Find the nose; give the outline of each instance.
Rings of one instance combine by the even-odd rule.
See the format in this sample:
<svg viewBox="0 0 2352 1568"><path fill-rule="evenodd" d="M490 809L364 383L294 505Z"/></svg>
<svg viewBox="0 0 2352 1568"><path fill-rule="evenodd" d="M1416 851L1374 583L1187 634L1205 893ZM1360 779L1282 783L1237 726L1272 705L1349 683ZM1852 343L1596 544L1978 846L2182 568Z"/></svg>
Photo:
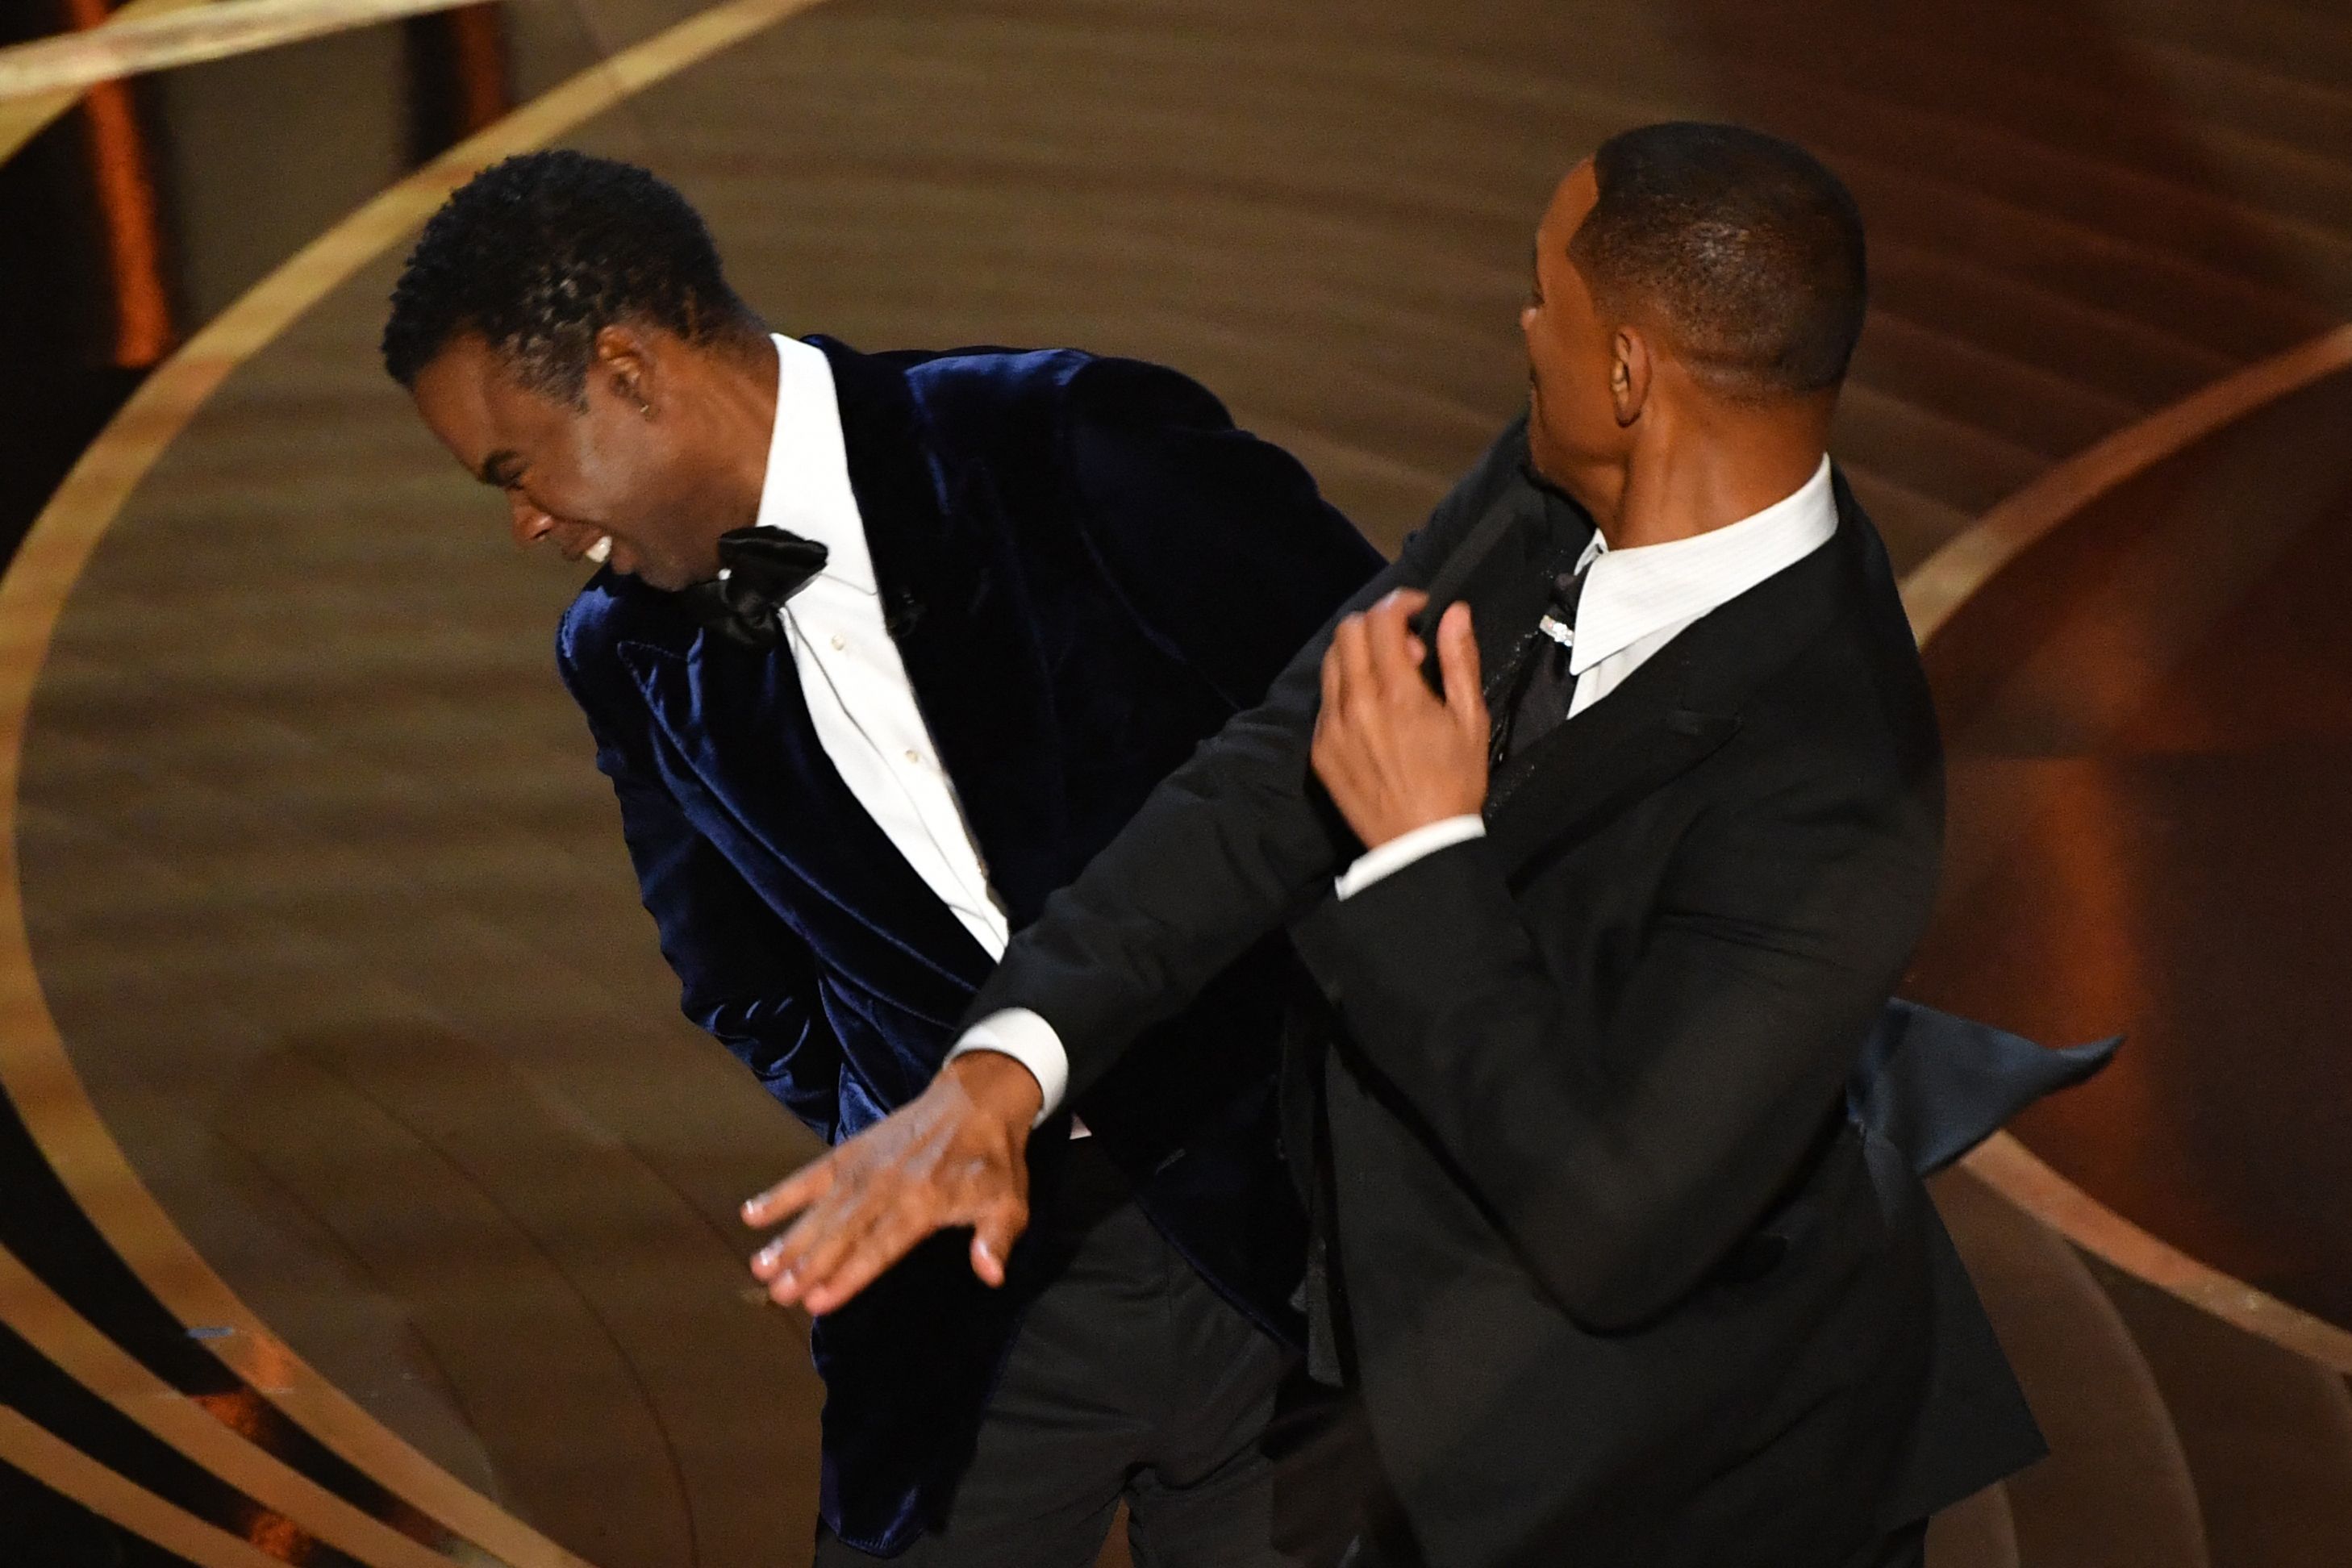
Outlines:
<svg viewBox="0 0 2352 1568"><path fill-rule="evenodd" d="M510 528L513 538L519 546L529 546L545 536L554 527L554 519L518 490L507 492L510 510Z"/></svg>

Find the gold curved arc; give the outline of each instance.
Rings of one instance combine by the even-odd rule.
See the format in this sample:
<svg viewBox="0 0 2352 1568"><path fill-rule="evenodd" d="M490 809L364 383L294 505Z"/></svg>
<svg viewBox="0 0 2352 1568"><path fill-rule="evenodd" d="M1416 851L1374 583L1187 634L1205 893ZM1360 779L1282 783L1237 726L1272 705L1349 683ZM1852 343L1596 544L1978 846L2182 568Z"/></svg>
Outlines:
<svg viewBox="0 0 2352 1568"><path fill-rule="evenodd" d="M2264 406L2352 365L2351 322L2223 377L2086 448L1989 510L1975 524L1948 542L1902 580L1903 597L1916 639L1925 647L1969 599L2031 547L2100 497ZM2345 1374L2352 1376L2352 1334L2202 1263L2105 1206L2055 1171L2009 1133L2000 1132L1969 1155L1965 1166L2005 1199L2102 1260L2223 1321Z"/></svg>
<svg viewBox="0 0 2352 1568"><path fill-rule="evenodd" d="M181 15L155 12L110 19L106 25L0 47L0 100L63 91L75 93L109 80L274 47L333 33L470 4L478 0L215 0L199 14Z"/></svg>
<svg viewBox="0 0 2352 1568"><path fill-rule="evenodd" d="M26 930L16 846L23 741L35 688L62 606L93 549L146 474L226 377L329 292L423 223L455 187L488 162L544 144L640 90L815 4L820 0L726 0L581 72L396 183L310 244L207 324L145 381L77 464L29 531L0 583L0 1086L14 1100L42 1152L89 1217L166 1308L184 1322L224 1325L235 1331L212 1347L224 1362L319 1440L414 1506L515 1568L590 1568L586 1563L434 1463L343 1394L278 1338L196 1252L137 1176L76 1075L41 991Z"/></svg>
<svg viewBox="0 0 2352 1568"><path fill-rule="evenodd" d="M1967 1169L2012 1205L2044 1224L2075 1246L2123 1271L2242 1330L2347 1376L2352 1376L2352 1334L2195 1259L2111 1210L2053 1169L2010 1133L1998 1132L1962 1161Z"/></svg>
<svg viewBox="0 0 2352 1568"><path fill-rule="evenodd" d="M0 1321L74 1380L225 1482L290 1521L321 1542L376 1568L451 1568L451 1559L401 1533L269 1456L159 1377L80 1316L10 1252L0 1247Z"/></svg>
<svg viewBox="0 0 2352 1568"><path fill-rule="evenodd" d="M53 88L0 100L0 164L5 163L79 101L84 92L82 88ZM108 28L138 19L156 17L196 5L206 4L209 0L130 0L112 13L105 25Z"/></svg>
<svg viewBox="0 0 2352 1568"><path fill-rule="evenodd" d="M1969 598L2028 548L2098 498L2167 458L2266 405L2352 364L2352 322L2231 374L2106 437L2057 465L1984 513L1976 523L1941 546L1904 578L1901 591L1916 638L1923 647Z"/></svg>
<svg viewBox="0 0 2352 1568"><path fill-rule="evenodd" d="M0 1404L0 1458L96 1514L201 1568L285 1568L283 1562L192 1515L122 1477L8 1406Z"/></svg>

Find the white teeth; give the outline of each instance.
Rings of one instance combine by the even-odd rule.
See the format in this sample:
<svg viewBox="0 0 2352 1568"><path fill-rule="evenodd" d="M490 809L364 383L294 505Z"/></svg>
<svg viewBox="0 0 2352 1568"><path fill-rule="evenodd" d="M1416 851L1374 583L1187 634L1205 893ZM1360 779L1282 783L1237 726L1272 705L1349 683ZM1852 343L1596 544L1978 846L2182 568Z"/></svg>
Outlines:
<svg viewBox="0 0 2352 1568"><path fill-rule="evenodd" d="M609 535L601 536L583 552L584 558L593 563L601 565L606 563L612 552L613 541Z"/></svg>

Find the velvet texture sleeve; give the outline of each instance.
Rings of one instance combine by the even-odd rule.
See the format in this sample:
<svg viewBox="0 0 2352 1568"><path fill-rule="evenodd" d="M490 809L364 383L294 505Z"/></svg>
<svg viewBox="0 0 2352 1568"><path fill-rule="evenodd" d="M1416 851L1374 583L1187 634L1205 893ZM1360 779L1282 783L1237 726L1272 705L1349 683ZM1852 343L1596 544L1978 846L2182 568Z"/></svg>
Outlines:
<svg viewBox="0 0 2352 1568"><path fill-rule="evenodd" d="M1880 1011L1924 926L1936 883L1937 838L1931 809L1899 784L1785 750L1706 810L1677 848L1631 969L1609 979L1564 984L1526 921L1492 840L1474 840L1436 852L1328 910L1331 941L1317 942L1351 1039L1414 1113L1561 1310L1593 1331L1624 1331L1662 1315L1697 1285L1801 1170L1853 1060L1853 1046Z"/></svg>
<svg viewBox="0 0 2352 1568"><path fill-rule="evenodd" d="M1005 1009L1031 1009L1054 1027L1070 1061L1069 1094L1083 1095L1139 1032L1181 1010L1216 975L1317 895L1361 847L1312 776L1308 752L1320 699L1319 665L1337 619L1397 587L1424 584L1525 454L1523 427L1515 424L1407 543L1397 563L1346 593L1347 553L1332 544L1329 530L1346 527L1288 455L1234 430L1213 398L1180 376L1156 385L1121 370L1121 382L1079 422L1074 471L1087 477L1121 451L1116 480L1084 479L1108 572L1129 595L1139 618L1248 705L1157 788L1118 836L1016 938L966 1015L968 1024ZM1160 459L1139 462L1120 427L1156 405L1162 408ZM1259 671L1277 669L1267 689Z"/></svg>
<svg viewBox="0 0 2352 1568"><path fill-rule="evenodd" d="M1322 498L1312 477L1291 454L1237 427L1214 395L1177 372L1139 362L1101 358L1089 363L1066 389L1062 424L1077 514L1107 577L1148 633L1197 671L1237 710L1255 707L1296 655L1385 564L1349 521Z"/></svg>
<svg viewBox="0 0 2352 1568"><path fill-rule="evenodd" d="M745 1064L774 1097L829 1144L836 1137L841 1051L821 1006L814 960L805 944L692 824L660 781L651 754L622 743L620 727L600 717L569 648L559 650L559 668L589 722L599 768L612 782L620 808L624 835L646 909L656 921L662 952L681 983L680 1010Z"/></svg>

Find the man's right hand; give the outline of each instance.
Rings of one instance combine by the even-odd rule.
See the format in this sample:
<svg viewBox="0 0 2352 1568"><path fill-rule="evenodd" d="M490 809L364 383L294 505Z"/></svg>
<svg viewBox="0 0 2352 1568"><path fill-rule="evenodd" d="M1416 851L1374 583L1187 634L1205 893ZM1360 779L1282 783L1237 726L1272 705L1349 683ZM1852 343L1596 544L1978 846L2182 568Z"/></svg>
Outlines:
<svg viewBox="0 0 2352 1568"><path fill-rule="evenodd" d="M951 1059L921 1096L743 1205L744 1223L762 1228L798 1215L796 1223L751 1258L751 1269L778 1304L802 1303L815 1316L840 1307L929 1235L950 1226L971 1226L971 1266L984 1283L1001 1287L1011 1247L1027 1224L1025 1144L1043 1100L1037 1079L1013 1057L977 1049Z"/></svg>

